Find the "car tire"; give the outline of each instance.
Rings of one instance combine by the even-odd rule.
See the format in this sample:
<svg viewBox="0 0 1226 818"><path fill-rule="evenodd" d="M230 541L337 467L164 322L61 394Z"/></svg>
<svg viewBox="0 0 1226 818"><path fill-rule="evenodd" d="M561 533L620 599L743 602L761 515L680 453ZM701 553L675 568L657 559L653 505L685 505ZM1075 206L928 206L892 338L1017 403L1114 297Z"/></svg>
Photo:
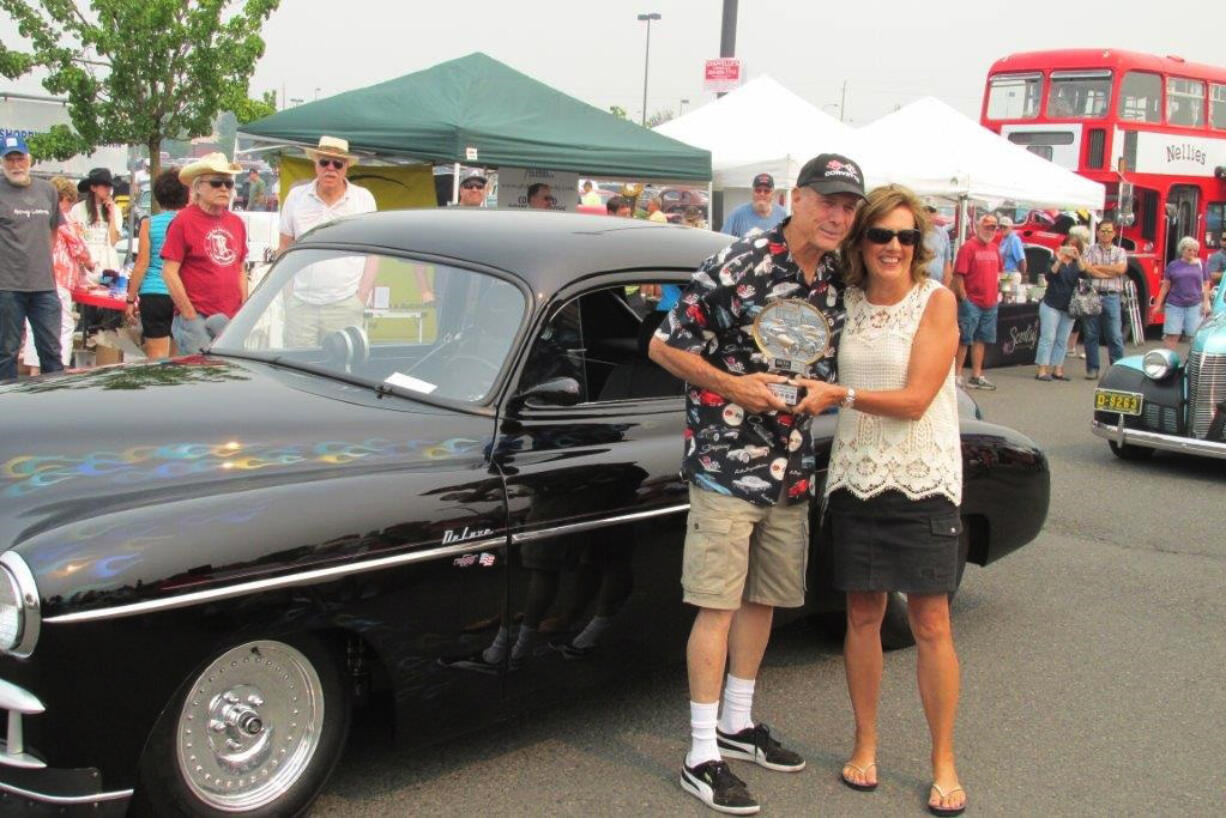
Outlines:
<svg viewBox="0 0 1226 818"><path fill-rule="evenodd" d="M221 651L190 675L167 703L146 744L139 767L138 782L130 814L138 816L186 816L197 818L298 816L305 813L332 772L344 746L350 722L350 690L344 682L339 653L314 637L303 635L284 640L264 639L248 640ZM200 724L206 725L202 744Z"/></svg>
<svg viewBox="0 0 1226 818"><path fill-rule="evenodd" d="M1147 460L1153 456L1155 450L1151 448L1117 443L1113 441L1109 441L1109 446L1113 454L1124 460L1131 461L1142 461Z"/></svg>

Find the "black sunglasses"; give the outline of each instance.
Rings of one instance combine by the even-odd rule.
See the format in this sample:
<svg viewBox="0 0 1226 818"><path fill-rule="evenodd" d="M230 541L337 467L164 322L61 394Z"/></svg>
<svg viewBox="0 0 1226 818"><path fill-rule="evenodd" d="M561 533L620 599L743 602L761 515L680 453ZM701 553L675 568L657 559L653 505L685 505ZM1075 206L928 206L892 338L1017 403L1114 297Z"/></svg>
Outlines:
<svg viewBox="0 0 1226 818"><path fill-rule="evenodd" d="M343 169L347 163L343 160L335 159L321 158L317 160L319 167L324 168L331 167L337 170Z"/></svg>
<svg viewBox="0 0 1226 818"><path fill-rule="evenodd" d="M208 179L207 182L210 186L216 189L224 188L231 189L236 185L233 179Z"/></svg>
<svg viewBox="0 0 1226 818"><path fill-rule="evenodd" d="M917 244L922 236L918 229L905 229L896 231L878 227L869 227L865 233L865 237L874 244L883 245L887 244L896 237L902 246L913 246Z"/></svg>
<svg viewBox="0 0 1226 818"><path fill-rule="evenodd" d="M485 184L481 182L467 182L463 184L462 183L461 188L466 190L483 189L485 186Z"/></svg>

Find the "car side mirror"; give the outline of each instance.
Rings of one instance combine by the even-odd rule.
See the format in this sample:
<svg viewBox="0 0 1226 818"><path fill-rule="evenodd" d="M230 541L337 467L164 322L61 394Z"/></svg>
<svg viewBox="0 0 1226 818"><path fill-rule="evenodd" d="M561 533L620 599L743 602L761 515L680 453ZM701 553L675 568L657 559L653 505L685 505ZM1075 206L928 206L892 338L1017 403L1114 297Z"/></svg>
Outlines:
<svg viewBox="0 0 1226 818"><path fill-rule="evenodd" d="M525 405L544 406L559 406L564 407L573 406L580 402L581 394L581 386L575 378L567 377L556 377L534 385L512 397L508 407L514 409Z"/></svg>

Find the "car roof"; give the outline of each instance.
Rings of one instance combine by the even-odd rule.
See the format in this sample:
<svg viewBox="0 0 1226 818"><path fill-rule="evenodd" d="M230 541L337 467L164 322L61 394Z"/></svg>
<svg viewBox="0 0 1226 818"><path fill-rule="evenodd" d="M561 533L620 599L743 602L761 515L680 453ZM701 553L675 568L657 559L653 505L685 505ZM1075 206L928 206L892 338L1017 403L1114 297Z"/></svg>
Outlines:
<svg viewBox="0 0 1226 818"><path fill-rule="evenodd" d="M694 269L705 259L734 241L730 236L693 228L606 216L521 210L453 207L388 211L347 218L314 229L294 244L298 247L322 244L353 244L372 245L393 250L439 256L481 264L517 274L538 292L550 292L583 275L619 269Z"/></svg>

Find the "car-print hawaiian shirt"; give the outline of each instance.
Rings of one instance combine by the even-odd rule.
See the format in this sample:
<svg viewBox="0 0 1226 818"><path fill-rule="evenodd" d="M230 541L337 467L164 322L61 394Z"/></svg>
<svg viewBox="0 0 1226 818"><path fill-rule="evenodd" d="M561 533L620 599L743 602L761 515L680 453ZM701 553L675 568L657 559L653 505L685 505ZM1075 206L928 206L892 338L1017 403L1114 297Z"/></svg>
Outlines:
<svg viewBox="0 0 1226 818"><path fill-rule="evenodd" d="M752 333L755 317L771 302L780 299L805 299L825 314L832 327L829 354L810 365L808 377L833 382L836 378L836 351L845 316L843 287L835 254L826 254L820 261L812 285L807 285L783 238L787 218L773 230L741 239L705 261L693 275L690 285L655 334L669 346L702 356L710 365L736 375L769 371L767 356L758 349ZM780 412L753 414L713 391L688 385L683 475L698 487L761 505L772 505L785 495L790 500L806 500L813 495L815 464L807 416Z"/></svg>

